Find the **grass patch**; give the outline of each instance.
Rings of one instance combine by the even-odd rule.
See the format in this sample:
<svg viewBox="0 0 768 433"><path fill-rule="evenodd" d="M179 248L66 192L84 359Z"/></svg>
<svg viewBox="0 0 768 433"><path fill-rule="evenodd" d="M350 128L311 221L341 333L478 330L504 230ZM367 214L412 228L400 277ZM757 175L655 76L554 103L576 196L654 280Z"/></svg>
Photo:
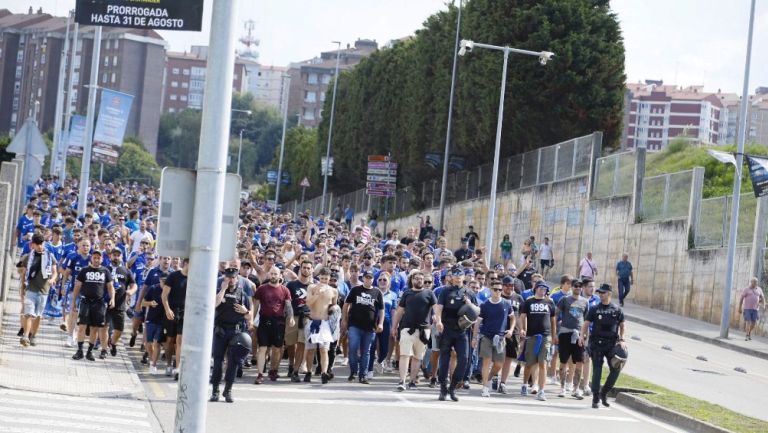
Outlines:
<svg viewBox="0 0 768 433"><path fill-rule="evenodd" d="M657 394L645 394L637 396L666 408L738 433L752 433L760 431L768 432L768 422L754 418L735 412L724 407L691 397L622 373L616 385L616 387L642 389L655 392Z"/></svg>

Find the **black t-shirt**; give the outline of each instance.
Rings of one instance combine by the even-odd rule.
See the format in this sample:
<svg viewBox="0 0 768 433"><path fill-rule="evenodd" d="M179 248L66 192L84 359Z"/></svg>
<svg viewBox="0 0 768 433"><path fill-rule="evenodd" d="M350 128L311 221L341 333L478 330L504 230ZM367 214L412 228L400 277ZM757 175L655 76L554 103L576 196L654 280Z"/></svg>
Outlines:
<svg viewBox="0 0 768 433"><path fill-rule="evenodd" d="M183 310L185 303L187 284L187 277L180 271L175 271L166 278L165 285L171 288L168 298L169 307L173 310Z"/></svg>
<svg viewBox="0 0 768 433"><path fill-rule="evenodd" d="M454 252L454 257L455 255L457 262L461 262L470 258L472 254L471 253L469 249L459 249Z"/></svg>
<svg viewBox="0 0 768 433"><path fill-rule="evenodd" d="M382 293L379 289L373 287L367 290L362 284L351 289L344 303L350 304L349 315L349 326L353 326L367 331L371 331L375 330L376 324L376 314L384 308Z"/></svg>
<svg viewBox="0 0 768 433"><path fill-rule="evenodd" d="M438 302L436 297L431 289L423 289L418 291L410 289L404 292L401 297L399 303L399 307L404 307L404 312L399 325L400 329L407 328L424 328L428 326L430 317L430 309Z"/></svg>
<svg viewBox="0 0 768 433"><path fill-rule="evenodd" d="M146 320L148 323L161 324L165 317L164 309L162 303L162 289L159 283L147 287L145 293L144 300L149 301L155 301L158 305L155 307L147 307Z"/></svg>
<svg viewBox="0 0 768 433"><path fill-rule="evenodd" d="M126 307L126 293L128 286L135 283L132 273L128 269L123 266L112 267L112 276L115 293L115 305L114 309L121 311L125 311Z"/></svg>
<svg viewBox="0 0 768 433"><path fill-rule="evenodd" d="M298 315L299 311L306 308L306 304L307 290L309 284L305 284L297 279L290 282L286 285L291 295L291 299L292 307L294 315Z"/></svg>
<svg viewBox="0 0 768 433"><path fill-rule="evenodd" d="M77 280L82 284L80 292L80 295L90 300L104 299L106 291L106 284L112 281L112 277L111 272L102 266L96 268L89 266L82 269L77 276Z"/></svg>
<svg viewBox="0 0 768 433"><path fill-rule="evenodd" d="M527 327L526 331L527 335L537 335L541 334L548 335L551 331L551 317L554 317L555 311L555 305L549 298L538 299L531 296L523 305L521 314L526 314L527 322Z"/></svg>
<svg viewBox="0 0 768 433"><path fill-rule="evenodd" d="M447 286L442 289L438 298L438 304L443 306L441 317L444 328L459 331L462 329L458 326L459 310L465 303L464 299L466 298L476 304L475 298L472 294L470 290L462 287L451 286Z"/></svg>
<svg viewBox="0 0 768 433"><path fill-rule="evenodd" d="M222 303L216 307L215 316L215 324L218 326L232 326L240 324L244 322L245 316L235 311L234 306L236 304L240 304L249 310L251 309L251 300L244 292L241 287L236 285L234 290L228 290L224 295ZM222 289L218 288L217 294Z"/></svg>
<svg viewBox="0 0 768 433"><path fill-rule="evenodd" d="M619 324L624 321L623 311L619 307L612 303L607 305L601 303L589 308L585 320L589 321L592 325L592 329L590 332L590 342L597 339L614 340L618 338L618 332Z"/></svg>
<svg viewBox="0 0 768 433"><path fill-rule="evenodd" d="M512 310L517 318L520 314L520 310L524 303L522 296L515 292L512 292L511 296L507 297L502 293L502 298L508 300L512 306ZM513 335L518 335L519 333L517 326L513 330ZM508 321L508 329L512 325L511 321Z"/></svg>

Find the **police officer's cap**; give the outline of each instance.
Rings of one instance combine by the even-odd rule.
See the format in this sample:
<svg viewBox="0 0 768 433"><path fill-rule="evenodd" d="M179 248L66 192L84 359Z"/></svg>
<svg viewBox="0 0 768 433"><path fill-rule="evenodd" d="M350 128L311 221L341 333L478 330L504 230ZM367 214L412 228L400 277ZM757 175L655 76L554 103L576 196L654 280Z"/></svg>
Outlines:
<svg viewBox="0 0 768 433"><path fill-rule="evenodd" d="M596 291L599 293L605 293L612 292L612 287L611 285L607 283L604 283L600 285L600 286Z"/></svg>
<svg viewBox="0 0 768 433"><path fill-rule="evenodd" d="M464 271L461 265L456 265L452 267L450 271L451 275L456 276L462 276L464 275Z"/></svg>

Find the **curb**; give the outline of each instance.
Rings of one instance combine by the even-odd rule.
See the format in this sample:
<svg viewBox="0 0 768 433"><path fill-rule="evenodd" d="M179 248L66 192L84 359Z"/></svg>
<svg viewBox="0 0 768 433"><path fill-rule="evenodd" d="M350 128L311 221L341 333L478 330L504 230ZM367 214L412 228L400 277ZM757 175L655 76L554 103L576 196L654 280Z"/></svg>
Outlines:
<svg viewBox="0 0 768 433"><path fill-rule="evenodd" d="M615 399L618 403L658 420L659 420L690 432L701 433L734 433L731 431L691 417L672 410L667 409L642 398L625 392L620 392Z"/></svg>
<svg viewBox="0 0 768 433"><path fill-rule="evenodd" d="M768 353L736 345L722 339L706 337L701 335L670 326L651 321L634 315L625 313L625 318L630 321L688 338L707 343L738 352L765 360L768 360Z"/></svg>

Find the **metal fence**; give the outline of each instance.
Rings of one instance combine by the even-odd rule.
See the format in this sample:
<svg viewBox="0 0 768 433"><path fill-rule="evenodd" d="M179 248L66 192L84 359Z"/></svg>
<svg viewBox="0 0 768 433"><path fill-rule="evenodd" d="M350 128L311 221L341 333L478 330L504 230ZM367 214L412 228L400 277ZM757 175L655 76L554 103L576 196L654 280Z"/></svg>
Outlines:
<svg viewBox="0 0 768 433"><path fill-rule="evenodd" d="M595 172L596 176L595 186L593 197L599 199L603 199L611 197L631 195L633 193L635 160L635 152L630 151L612 155L597 159Z"/></svg>
<svg viewBox="0 0 768 433"><path fill-rule="evenodd" d="M693 170L680 172L645 178L643 182L643 197L642 218L644 222L662 220L688 218L692 190Z"/></svg>
<svg viewBox="0 0 768 433"><path fill-rule="evenodd" d="M498 193L536 185L549 183L589 175L591 162L595 155L599 155L602 135L598 133L576 138L500 160L497 188ZM489 163L470 170L449 173L446 185L446 205L490 196L493 164ZM441 178L436 171L436 178L398 190L394 198L390 200L390 215L394 216L428 208L438 207L440 202L441 186ZM340 200L344 209L348 203L358 212L369 207L369 202L364 188L339 196L333 196L326 204L326 215ZM296 200L282 204L283 209L289 211L308 210L315 215L320 214L321 196L306 201L302 207ZM376 209L382 218L385 199L371 196L370 209Z"/></svg>
<svg viewBox="0 0 768 433"><path fill-rule="evenodd" d="M729 232L732 202L732 196L704 199L701 202L698 226L695 231L695 247L718 247L727 246L729 239ZM753 194L742 194L739 203L739 222L737 234L737 244L748 244L752 242L754 234L754 228L757 209L757 200Z"/></svg>

